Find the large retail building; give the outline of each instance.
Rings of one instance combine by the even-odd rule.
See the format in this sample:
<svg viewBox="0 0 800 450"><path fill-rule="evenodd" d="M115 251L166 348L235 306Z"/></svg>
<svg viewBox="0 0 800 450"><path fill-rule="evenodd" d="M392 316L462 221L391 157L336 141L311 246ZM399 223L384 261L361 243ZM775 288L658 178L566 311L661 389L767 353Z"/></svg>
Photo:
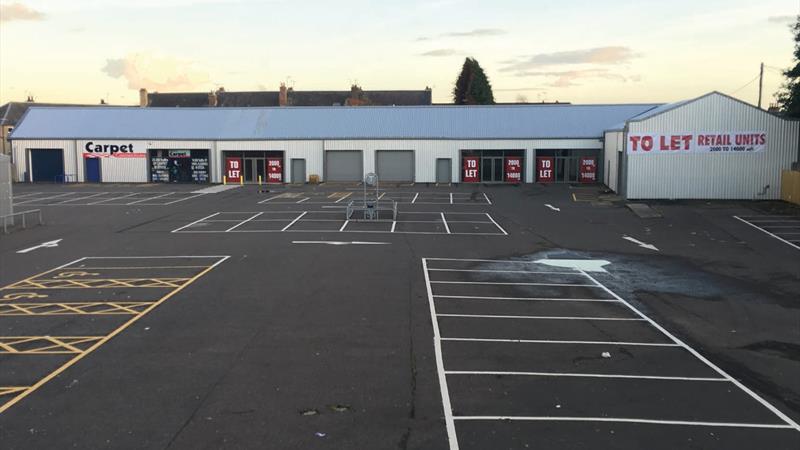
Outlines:
<svg viewBox="0 0 800 450"><path fill-rule="evenodd" d="M374 107L178 108L97 108L31 108L11 135L17 179L35 182L194 182L199 183L244 182L305 183L313 173L326 182L360 181L365 173L376 172L383 181L434 183L603 183L628 198L779 199L780 175L798 160L799 122L787 120L717 92L691 100L670 104L440 106Z"/></svg>

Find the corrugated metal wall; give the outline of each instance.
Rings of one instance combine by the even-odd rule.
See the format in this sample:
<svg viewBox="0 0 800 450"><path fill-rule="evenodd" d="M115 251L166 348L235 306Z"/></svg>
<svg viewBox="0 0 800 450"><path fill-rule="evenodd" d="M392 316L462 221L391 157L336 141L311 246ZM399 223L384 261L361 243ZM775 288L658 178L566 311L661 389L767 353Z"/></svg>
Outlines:
<svg viewBox="0 0 800 450"><path fill-rule="evenodd" d="M712 94L698 100L640 122L629 122L629 133L732 132L738 131L749 132L763 131L767 133L767 147L764 152L739 154L649 154L627 155L627 198L635 199L780 199L780 180L781 170L789 169L798 156L798 134L800 123L782 119L753 107L719 94Z"/></svg>
<svg viewBox="0 0 800 450"><path fill-rule="evenodd" d="M213 160L213 141L121 141L93 140L102 143L118 142L122 144L132 143L137 152L144 152L144 157L134 158L123 158L109 157L101 158L101 176L103 182L125 182L136 183L149 182L149 149L209 149L209 169L212 173L216 166ZM84 171L85 167L82 160L82 154L87 140L78 140L76 144L77 155L79 159L78 170L78 181L85 181Z"/></svg>
<svg viewBox="0 0 800 450"><path fill-rule="evenodd" d="M223 170L222 151L284 151L284 162L283 162L285 181L290 183L295 181L291 179L291 159L306 159L306 183L309 175L317 174L322 180L324 160L323 141L319 140L277 140L275 141L219 141L215 143L218 163L213 171L212 180L218 183L222 181L222 174Z"/></svg>
<svg viewBox="0 0 800 450"><path fill-rule="evenodd" d="M130 141L139 149L209 149L211 181L217 183L222 181L223 166L222 151L283 151L285 182L291 182L291 159L306 159L306 175L317 174L324 180L324 150L362 150L364 157L364 172L375 172L375 151L380 150L412 150L415 154L415 177L417 182L436 182L436 158L450 158L452 162L452 181L460 181L460 150L524 150L526 155L525 168L525 182L533 181L536 149L603 149L602 139L552 139L547 140L334 140L242 141ZM77 174L77 181L84 181L84 166L82 158L82 151L86 141L48 141L14 140L15 157L20 178L26 169L26 148L61 148L65 150L64 157L68 173ZM148 182L148 158L102 158L102 181L107 182Z"/></svg>
<svg viewBox="0 0 800 450"><path fill-rule="evenodd" d="M526 159L525 163L526 182L531 182L533 178L534 155L536 149L602 149L602 139L554 139L552 140L369 140L325 141L325 150L364 150L364 169L366 173L375 172L375 150L413 150L415 154L415 172L416 182L434 183L436 179L436 158L452 158L452 181L460 181L461 176L460 169L460 150L525 150Z"/></svg>
<svg viewBox="0 0 800 450"><path fill-rule="evenodd" d="M604 178L603 182L613 191L618 192L618 181L619 177L618 168L619 160L621 156L620 153L623 149L623 132L619 131L605 132L603 160L598 162L604 167Z"/></svg>
<svg viewBox="0 0 800 450"><path fill-rule="evenodd" d="M25 172L29 171L28 166L28 149L62 149L63 153L65 174L68 174L77 176L80 164L77 160L78 156L75 151L75 141L69 140L16 140L12 142L13 152L13 161L16 172L16 179L23 182Z"/></svg>

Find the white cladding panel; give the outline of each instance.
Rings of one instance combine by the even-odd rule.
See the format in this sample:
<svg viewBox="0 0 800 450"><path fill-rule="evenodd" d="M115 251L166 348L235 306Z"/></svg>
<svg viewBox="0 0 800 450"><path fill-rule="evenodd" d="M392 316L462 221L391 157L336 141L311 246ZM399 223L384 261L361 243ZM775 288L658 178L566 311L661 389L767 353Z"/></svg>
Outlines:
<svg viewBox="0 0 800 450"><path fill-rule="evenodd" d="M436 158L452 158L452 179L455 183L461 179L460 150L525 150L526 160L526 183L532 180L534 162L531 159L535 149L602 149L602 139L597 139L562 139L540 140L328 140L324 141L324 150L363 150L364 158L364 173L375 172L375 150L413 150L415 154L415 176L416 182L425 183L434 183L436 179Z"/></svg>
<svg viewBox="0 0 800 450"><path fill-rule="evenodd" d="M619 177L618 170L618 162L623 150L623 137L624 133L620 131L605 132L604 147L604 157L600 164L604 164L604 183L613 191L618 192L618 181Z"/></svg>
<svg viewBox="0 0 800 450"><path fill-rule="evenodd" d="M798 134L800 122L788 121L726 96L714 93L639 122L629 122L628 133L737 132L765 131L767 135L767 147L764 152L739 154L699 153L685 154L651 154L627 155L627 178L626 197L634 199L780 199L780 171L790 169L791 163L798 159Z"/></svg>
<svg viewBox="0 0 800 450"><path fill-rule="evenodd" d="M13 152L13 162L17 180L24 180L24 172L29 171L28 166L29 161L28 154L28 149L62 149L63 153L65 174L77 176L82 174L83 167L82 161L77 160L81 157L76 153L75 146L75 141L67 140L16 140L12 142Z"/></svg>
<svg viewBox="0 0 800 450"><path fill-rule="evenodd" d="M216 167L212 153L213 141L172 141L90 140L77 140L77 150L78 156L81 160L87 142L93 142L103 144L132 144L136 153L143 153L144 157L101 157L101 172L102 182L120 182L143 183L149 181L149 149L180 149L184 150L205 149L209 150L209 170L212 174ZM80 175L77 181L84 181L84 166L81 162Z"/></svg>
<svg viewBox="0 0 800 450"><path fill-rule="evenodd" d="M295 181L291 179L291 159L306 159L306 183L308 180L308 176L314 174L319 175L321 180L323 175L323 163L324 159L323 140L294 140L254 141L216 141L216 151L219 164L213 175L215 182L220 182L223 170L222 151L284 151L283 167L285 182L290 183Z"/></svg>
<svg viewBox="0 0 800 450"><path fill-rule="evenodd" d="M415 182L436 182L436 158L452 158L452 180L459 181L461 176L460 150L525 150L525 181L530 182L533 178L534 163L533 158L537 149L603 149L602 139L593 139L504 140L323 140L222 141L120 141L119 145L133 143L137 150L162 149L209 149L211 182L221 183L223 168L222 151L284 151L284 174L286 182L292 182L290 169L291 159L306 159L306 176L314 174L323 176L325 150L363 150L365 172L375 172L375 150L412 150L415 154ZM21 179L26 169L26 148L61 148L65 150L64 157L67 173L76 174L78 181L84 181L83 148L87 140L14 140L13 145L17 176ZM147 182L149 173L148 158L110 158L102 158L102 182ZM101 140L105 143L112 143L107 140Z"/></svg>
<svg viewBox="0 0 800 450"><path fill-rule="evenodd" d="M306 178L305 182L308 182L309 175L318 175L321 181L323 176L324 156L323 141L319 140L302 140L298 141L287 141L284 165L284 173L288 182L295 182L291 177L291 159L305 159L306 163Z"/></svg>

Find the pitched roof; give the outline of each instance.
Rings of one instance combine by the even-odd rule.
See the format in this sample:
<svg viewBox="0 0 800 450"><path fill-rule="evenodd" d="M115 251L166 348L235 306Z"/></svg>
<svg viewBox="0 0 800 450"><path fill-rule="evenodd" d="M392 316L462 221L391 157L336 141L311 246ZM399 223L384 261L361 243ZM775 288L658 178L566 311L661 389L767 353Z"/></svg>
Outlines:
<svg viewBox="0 0 800 450"><path fill-rule="evenodd" d="M13 126L19 121L28 109L29 107L34 106L57 107L91 106L102 106L100 105L70 104L52 103L25 102L10 102L0 106L0 125L5 126Z"/></svg>
<svg viewBox="0 0 800 450"><path fill-rule="evenodd" d="M254 108L32 108L10 136L14 139L132 139L261 140L328 139L477 139L602 138L604 130L610 126L658 106L654 104L630 104L626 105L536 105L367 107L290 107Z"/></svg>

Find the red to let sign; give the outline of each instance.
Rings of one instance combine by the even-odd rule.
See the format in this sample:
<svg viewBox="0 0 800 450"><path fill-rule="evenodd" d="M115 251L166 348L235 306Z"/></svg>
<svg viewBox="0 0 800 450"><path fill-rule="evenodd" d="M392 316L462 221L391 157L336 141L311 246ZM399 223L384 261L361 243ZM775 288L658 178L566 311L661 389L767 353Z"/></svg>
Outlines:
<svg viewBox="0 0 800 450"><path fill-rule="evenodd" d="M479 182L479 170L478 165L479 157L469 156L467 157L463 157L463 172L462 181L466 183L475 183Z"/></svg>
<svg viewBox="0 0 800 450"><path fill-rule="evenodd" d="M597 181L596 177L597 173L597 161L595 157L580 157L580 170L579 175L581 183L593 183Z"/></svg>
<svg viewBox="0 0 800 450"><path fill-rule="evenodd" d="M241 168L242 162L241 158L227 157L225 165L225 174L227 181L232 182L240 182L241 178Z"/></svg>
<svg viewBox="0 0 800 450"><path fill-rule="evenodd" d="M282 158L267 158L267 183L282 183L283 170L282 167Z"/></svg>
<svg viewBox="0 0 800 450"><path fill-rule="evenodd" d="M505 157L505 181L508 183L521 183L521 157Z"/></svg>
<svg viewBox="0 0 800 450"><path fill-rule="evenodd" d="M542 183L552 183L554 180L554 157L537 157L536 161L536 165L537 171L536 178L537 182Z"/></svg>

